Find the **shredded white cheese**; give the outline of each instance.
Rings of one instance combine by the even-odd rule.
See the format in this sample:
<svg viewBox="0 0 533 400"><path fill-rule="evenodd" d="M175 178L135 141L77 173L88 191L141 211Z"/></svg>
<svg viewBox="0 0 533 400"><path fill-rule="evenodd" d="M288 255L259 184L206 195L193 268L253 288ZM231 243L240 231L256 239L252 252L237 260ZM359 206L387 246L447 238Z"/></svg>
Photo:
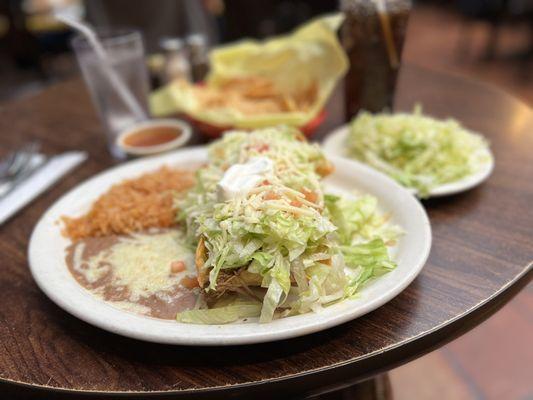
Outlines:
<svg viewBox="0 0 533 400"><path fill-rule="evenodd" d="M129 301L136 301L141 297L147 297L172 288L180 283L181 279L194 271L194 255L184 244L183 233L175 230L154 234L135 234L130 237L121 238L118 243L106 250L92 257L85 263L87 267L75 269L84 275L88 282L94 282L110 269L112 274L112 284L118 286L125 286L130 294ZM176 261L183 261L187 267L184 271L177 273L171 273L171 264Z"/></svg>

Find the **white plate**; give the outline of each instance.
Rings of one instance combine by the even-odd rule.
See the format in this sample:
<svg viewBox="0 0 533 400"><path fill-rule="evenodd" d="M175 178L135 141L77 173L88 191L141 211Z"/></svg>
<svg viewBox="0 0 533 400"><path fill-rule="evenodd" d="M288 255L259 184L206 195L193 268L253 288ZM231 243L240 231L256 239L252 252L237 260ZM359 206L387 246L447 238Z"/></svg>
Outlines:
<svg viewBox="0 0 533 400"><path fill-rule="evenodd" d="M463 179L438 186L432 189L429 194L429 197L438 197L456 194L470 189L480 184L490 176L494 167L494 157L488 148L487 153L490 161L484 164L482 168L477 172L463 178ZM330 154L347 158L350 158L347 152L345 141L349 132L349 127L347 124L336 129L327 136L323 144L323 148ZM415 194L418 192L413 188L407 188L411 193Z"/></svg>
<svg viewBox="0 0 533 400"><path fill-rule="evenodd" d="M420 272L428 256L431 243L431 232L428 218L422 206L409 192L384 175L356 162L337 157L331 158L337 170L327 180L328 189L337 192L351 192L355 189L375 195L379 200L381 209L392 214L393 222L400 225L406 232L394 250L398 268L365 287L357 300L344 301L326 308L319 312L285 318L264 324L252 322L223 325L194 325L156 319L119 310L93 296L76 282L68 270L64 258L65 249L70 242L61 236L58 221L61 215L77 216L87 211L94 200L113 184L158 168L164 164L180 166L192 165L206 160L206 148L191 148L160 156L134 161L111 169L96 176L81 184L59 199L42 217L35 228L29 244L29 260L32 274L40 288L58 305L78 318L106 330L129 337L154 342L187 345L222 345L245 344L272 341L294 337L318 331L352 320L379 307L400 293Z"/></svg>

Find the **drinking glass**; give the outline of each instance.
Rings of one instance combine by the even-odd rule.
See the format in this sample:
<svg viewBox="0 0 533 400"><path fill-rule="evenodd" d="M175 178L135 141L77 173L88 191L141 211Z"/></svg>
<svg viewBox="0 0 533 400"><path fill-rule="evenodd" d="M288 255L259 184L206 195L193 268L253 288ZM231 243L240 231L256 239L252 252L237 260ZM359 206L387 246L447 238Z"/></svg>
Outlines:
<svg viewBox="0 0 533 400"><path fill-rule="evenodd" d="M373 112L379 112L386 108L391 109L395 90L409 13L412 5L410 0L340 0L340 7L345 15L345 20L341 29L341 40L350 62L350 67L345 79L345 112L348 120L362 109Z"/></svg>
<svg viewBox="0 0 533 400"><path fill-rule="evenodd" d="M127 155L116 145L116 140L119 134L141 120L135 115L117 92L101 62L92 48L84 37L78 35L72 39L72 44L85 81L89 89L95 107L104 126L110 152L115 158L124 159ZM109 65L115 70L116 74L130 91L141 107L148 116L148 103L149 79L145 59L145 52L141 33L134 30L110 30L106 31L100 30L97 34L108 56Z"/></svg>

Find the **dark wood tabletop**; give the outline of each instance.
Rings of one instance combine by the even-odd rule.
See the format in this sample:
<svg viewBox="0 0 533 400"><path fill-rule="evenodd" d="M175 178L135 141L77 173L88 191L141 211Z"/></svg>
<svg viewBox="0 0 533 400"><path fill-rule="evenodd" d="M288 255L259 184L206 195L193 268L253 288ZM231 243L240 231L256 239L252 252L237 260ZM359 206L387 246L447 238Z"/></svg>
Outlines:
<svg viewBox="0 0 533 400"><path fill-rule="evenodd" d="M90 397L102 398L103 393L137 396L144 399L153 394L177 398L272 398L274 394L303 395L340 387L380 373L422 355L464 333L491 315L531 280L533 254L533 112L527 105L496 88L461 78L406 65L401 73L396 109L409 109L419 101L426 112L438 117L453 116L470 128L484 134L490 139L496 162L495 172L486 183L463 194L425 201L433 231L433 245L429 259L420 276L403 292L384 306L358 319L319 333L275 343L226 347L189 347L152 344L121 337L89 325L68 314L53 303L38 288L30 275L26 253L30 234L41 214L66 191L113 163L107 152L103 133L82 81L75 80L55 86L36 96L3 105L0 111L0 145L3 152L30 138L40 139L45 152L52 154L74 149L89 150L90 159L0 228L0 392L42 399ZM342 122L335 98L329 108L328 119L316 137L323 137L326 131Z"/></svg>

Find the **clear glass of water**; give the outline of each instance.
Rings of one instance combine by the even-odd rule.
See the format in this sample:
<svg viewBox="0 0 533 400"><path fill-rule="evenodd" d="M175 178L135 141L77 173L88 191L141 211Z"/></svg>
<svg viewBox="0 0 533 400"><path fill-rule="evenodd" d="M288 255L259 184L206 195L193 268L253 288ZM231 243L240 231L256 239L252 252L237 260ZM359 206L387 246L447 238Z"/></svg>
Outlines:
<svg viewBox="0 0 533 400"><path fill-rule="evenodd" d="M78 35L72 39L72 44L85 81L91 94L94 105L104 126L110 151L113 156L123 160L127 156L116 144L116 140L119 134L139 122L139 117L133 114L131 110L114 88L100 61L92 48L84 37ZM110 64L148 116L148 100L149 82L148 73L145 61L145 52L141 33L134 30L113 30L109 31L96 31L107 53Z"/></svg>

